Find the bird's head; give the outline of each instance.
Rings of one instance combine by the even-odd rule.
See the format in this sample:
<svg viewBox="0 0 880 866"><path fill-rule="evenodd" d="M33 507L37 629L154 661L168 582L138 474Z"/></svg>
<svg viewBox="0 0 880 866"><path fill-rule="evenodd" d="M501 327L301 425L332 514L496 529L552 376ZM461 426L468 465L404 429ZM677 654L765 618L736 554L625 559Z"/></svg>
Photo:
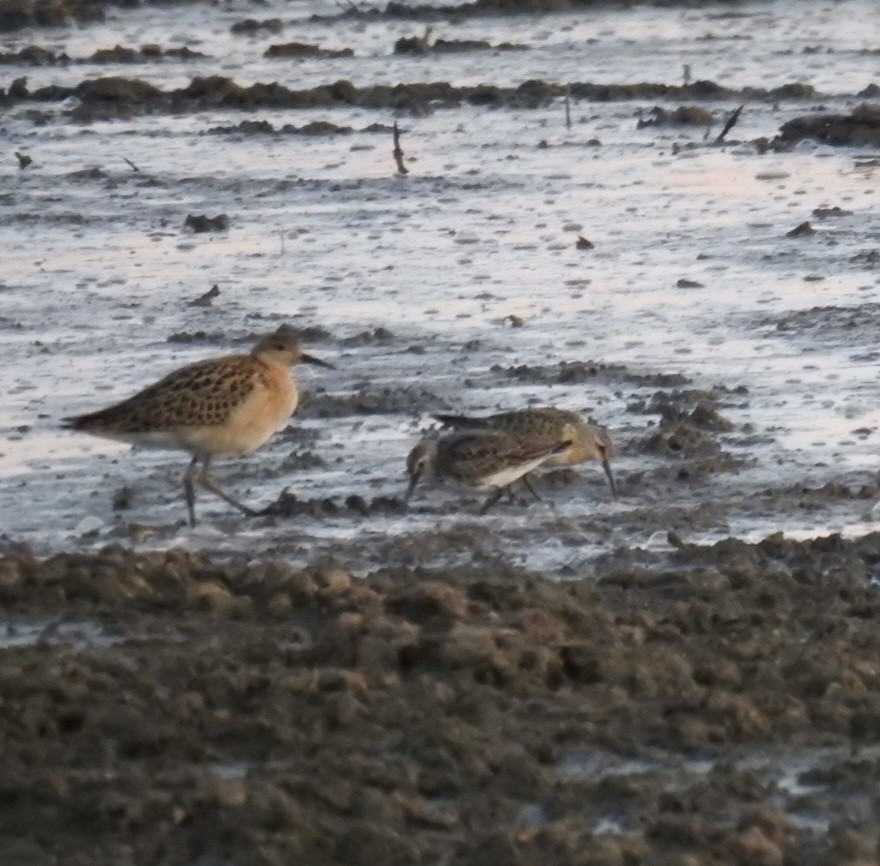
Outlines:
<svg viewBox="0 0 880 866"><path fill-rule="evenodd" d="M405 501L410 499L419 481L431 472L433 464L437 451L437 445L435 440L423 440L416 445L407 456L406 465L406 470L409 477L409 485L405 497Z"/></svg>
<svg viewBox="0 0 880 866"><path fill-rule="evenodd" d="M274 332L264 336L259 339L252 350L251 354L268 364L285 368L289 368L302 363L306 363L332 369L332 365L328 363L303 352L294 329L288 325L283 324Z"/></svg>

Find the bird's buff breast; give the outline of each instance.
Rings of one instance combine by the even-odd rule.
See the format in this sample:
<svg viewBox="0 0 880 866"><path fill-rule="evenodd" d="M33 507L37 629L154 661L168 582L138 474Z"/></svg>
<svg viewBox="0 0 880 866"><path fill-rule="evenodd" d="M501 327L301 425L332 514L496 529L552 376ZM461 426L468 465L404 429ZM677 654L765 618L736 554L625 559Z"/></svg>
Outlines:
<svg viewBox="0 0 880 866"><path fill-rule="evenodd" d="M588 453L584 438L583 432L571 424L565 424L558 438L560 443L566 440L571 440L572 444L568 449L557 454L550 455L544 463L545 467L560 467L569 466L581 463L587 459Z"/></svg>
<svg viewBox="0 0 880 866"><path fill-rule="evenodd" d="M284 428L298 403L298 396L290 374L277 368L270 368L263 373L261 387L257 388L238 406L231 412L225 423L219 425L187 428L178 432L181 439L180 445L188 450L215 455L230 454L248 454L262 446L278 431Z"/></svg>

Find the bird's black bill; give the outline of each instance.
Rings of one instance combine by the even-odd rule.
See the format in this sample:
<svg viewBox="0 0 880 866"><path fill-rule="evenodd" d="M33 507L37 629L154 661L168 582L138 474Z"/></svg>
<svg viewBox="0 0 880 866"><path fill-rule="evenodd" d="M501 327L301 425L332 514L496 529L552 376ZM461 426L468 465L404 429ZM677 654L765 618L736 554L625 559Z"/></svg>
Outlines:
<svg viewBox="0 0 880 866"><path fill-rule="evenodd" d="M313 356L303 353L300 358L301 362L330 369L335 369L335 367L329 363L321 360Z"/></svg>
<svg viewBox="0 0 880 866"><path fill-rule="evenodd" d="M616 498L617 494L616 486L609 461L605 458L601 463L602 466L610 485L613 497Z"/></svg>
<svg viewBox="0 0 880 866"><path fill-rule="evenodd" d="M408 502L412 496L418 483L420 478L420 474L411 474L407 490L404 497L404 501Z"/></svg>

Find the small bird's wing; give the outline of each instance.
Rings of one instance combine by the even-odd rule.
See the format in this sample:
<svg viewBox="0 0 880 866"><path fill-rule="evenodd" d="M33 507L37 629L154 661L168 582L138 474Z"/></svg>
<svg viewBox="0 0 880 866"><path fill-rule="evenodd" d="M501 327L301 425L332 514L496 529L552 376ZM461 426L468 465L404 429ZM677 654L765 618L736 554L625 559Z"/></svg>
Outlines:
<svg viewBox="0 0 880 866"><path fill-rule="evenodd" d="M547 421L535 412L527 410L514 410L486 416L470 416L446 414L436 414L432 416L446 426L464 430L490 430L503 432L517 437L533 439L542 438L541 434L546 432L540 428L548 426Z"/></svg>
<svg viewBox="0 0 880 866"><path fill-rule="evenodd" d="M445 425L459 429L499 430L525 440L549 444L559 441L567 425L576 426L583 426L583 422L576 413L552 407L507 411L487 416L468 416L439 414L432 416Z"/></svg>
<svg viewBox="0 0 880 866"><path fill-rule="evenodd" d="M550 444L525 441L510 435L498 432L477 431L473 433L463 433L453 437L443 444L447 455L448 473L459 480L465 482L477 477L520 466L563 451L571 445L570 441Z"/></svg>
<svg viewBox="0 0 880 866"><path fill-rule="evenodd" d="M259 364L248 356L232 356L227 358L209 359L183 367L124 401L99 411L65 420L67 425L73 429L97 431L109 429L127 433L145 433L187 426L212 426L224 423L236 407L259 385L261 372Z"/></svg>
<svg viewBox="0 0 880 866"><path fill-rule="evenodd" d="M549 443L545 441L519 440L520 454L522 462L526 462L537 459L548 457L565 452L572 444L571 439Z"/></svg>

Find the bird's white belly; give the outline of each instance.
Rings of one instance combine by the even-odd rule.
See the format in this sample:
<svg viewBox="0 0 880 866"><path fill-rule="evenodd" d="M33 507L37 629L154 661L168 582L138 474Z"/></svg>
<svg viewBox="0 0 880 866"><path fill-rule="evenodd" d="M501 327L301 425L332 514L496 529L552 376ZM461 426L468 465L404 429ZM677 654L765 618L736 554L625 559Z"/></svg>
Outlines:
<svg viewBox="0 0 880 866"><path fill-rule="evenodd" d="M478 491L487 491L505 487L530 472L545 461L547 457L542 457L512 467L508 467L490 475L484 477L471 486Z"/></svg>
<svg viewBox="0 0 880 866"><path fill-rule="evenodd" d="M175 431L121 432L106 430L94 430L92 434L105 439L122 442L138 447L181 450L187 447L181 443L179 434Z"/></svg>

